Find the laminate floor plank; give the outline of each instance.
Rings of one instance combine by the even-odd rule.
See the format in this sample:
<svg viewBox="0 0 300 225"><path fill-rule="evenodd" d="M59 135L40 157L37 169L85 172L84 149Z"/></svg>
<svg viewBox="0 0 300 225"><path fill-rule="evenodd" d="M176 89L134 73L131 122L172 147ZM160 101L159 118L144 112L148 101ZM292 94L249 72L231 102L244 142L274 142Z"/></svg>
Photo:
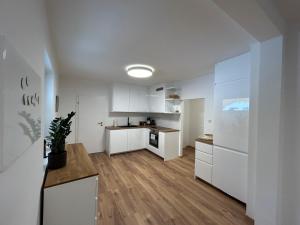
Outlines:
<svg viewBox="0 0 300 225"><path fill-rule="evenodd" d="M253 221L245 215L245 206L199 179L194 180L194 167L195 153L193 148L185 148L183 157L173 160L165 162L157 156L145 150L116 155L109 157L104 153L99 153L90 155L93 162L99 174L99 202L98 211L99 216L98 225L253 225Z"/></svg>

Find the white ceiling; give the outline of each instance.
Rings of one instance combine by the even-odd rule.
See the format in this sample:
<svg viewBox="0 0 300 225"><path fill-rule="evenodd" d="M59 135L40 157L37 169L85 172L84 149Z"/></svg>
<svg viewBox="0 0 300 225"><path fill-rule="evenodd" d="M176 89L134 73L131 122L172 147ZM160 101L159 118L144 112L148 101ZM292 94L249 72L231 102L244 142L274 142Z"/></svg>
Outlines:
<svg viewBox="0 0 300 225"><path fill-rule="evenodd" d="M56 52L59 70L60 74L64 76L76 76L102 79L108 81L130 82L148 85L163 82L167 82L192 78L211 72L215 63L224 59L246 52L249 48L249 44L255 40L210 0L48 0L48 8L53 41ZM138 80L127 77L123 67L135 63L149 64L157 70L152 78L144 80Z"/></svg>
<svg viewBox="0 0 300 225"><path fill-rule="evenodd" d="M291 23L298 24L300 23L300 0L275 0L275 2L277 2L279 10L286 20Z"/></svg>

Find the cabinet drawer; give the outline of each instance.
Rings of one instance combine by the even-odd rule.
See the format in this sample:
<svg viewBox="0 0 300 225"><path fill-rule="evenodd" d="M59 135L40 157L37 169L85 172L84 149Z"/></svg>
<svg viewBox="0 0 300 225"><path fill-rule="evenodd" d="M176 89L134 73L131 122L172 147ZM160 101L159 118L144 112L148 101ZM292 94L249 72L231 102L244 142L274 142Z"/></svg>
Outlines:
<svg viewBox="0 0 300 225"><path fill-rule="evenodd" d="M202 152L198 150L196 150L195 153L195 158L199 160L203 161L212 165L213 163L213 159L212 155Z"/></svg>
<svg viewBox="0 0 300 225"><path fill-rule="evenodd" d="M207 153L207 154L211 154L212 156L213 152L213 147L212 145L204 144L206 143L196 142L195 146L196 150L197 150Z"/></svg>
<svg viewBox="0 0 300 225"><path fill-rule="evenodd" d="M207 163L201 161L197 159L195 161L195 176L196 176L204 180L209 183L212 183L212 165L210 165Z"/></svg>

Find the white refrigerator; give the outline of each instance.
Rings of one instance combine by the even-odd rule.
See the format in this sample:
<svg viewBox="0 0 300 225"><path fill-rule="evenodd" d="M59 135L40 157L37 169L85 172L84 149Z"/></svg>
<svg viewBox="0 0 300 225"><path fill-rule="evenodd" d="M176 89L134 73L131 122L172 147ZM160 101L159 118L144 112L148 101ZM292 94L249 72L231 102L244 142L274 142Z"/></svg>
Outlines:
<svg viewBox="0 0 300 225"><path fill-rule="evenodd" d="M212 181L213 185L230 195L243 202L247 203L247 186L248 140L249 109L250 105L249 100L249 92L250 62L249 53L241 56L225 61L216 65L215 72L214 103L214 137L213 160L213 170Z"/></svg>

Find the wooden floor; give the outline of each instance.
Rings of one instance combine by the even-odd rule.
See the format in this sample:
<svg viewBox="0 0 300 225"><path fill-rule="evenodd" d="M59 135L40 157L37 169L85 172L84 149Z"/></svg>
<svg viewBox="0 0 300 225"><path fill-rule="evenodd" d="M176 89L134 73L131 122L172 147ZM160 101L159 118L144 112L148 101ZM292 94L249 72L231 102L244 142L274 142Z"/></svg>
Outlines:
<svg viewBox="0 0 300 225"><path fill-rule="evenodd" d="M251 220L245 216L245 207L241 204L203 182L194 179L194 150L190 148L184 151L184 156L175 160L165 162L160 158L146 150L116 155L109 158L105 153L95 154L91 156L94 163L99 172L99 225L142 225L146 224L157 225L205 225L243 225L254 224Z"/></svg>

